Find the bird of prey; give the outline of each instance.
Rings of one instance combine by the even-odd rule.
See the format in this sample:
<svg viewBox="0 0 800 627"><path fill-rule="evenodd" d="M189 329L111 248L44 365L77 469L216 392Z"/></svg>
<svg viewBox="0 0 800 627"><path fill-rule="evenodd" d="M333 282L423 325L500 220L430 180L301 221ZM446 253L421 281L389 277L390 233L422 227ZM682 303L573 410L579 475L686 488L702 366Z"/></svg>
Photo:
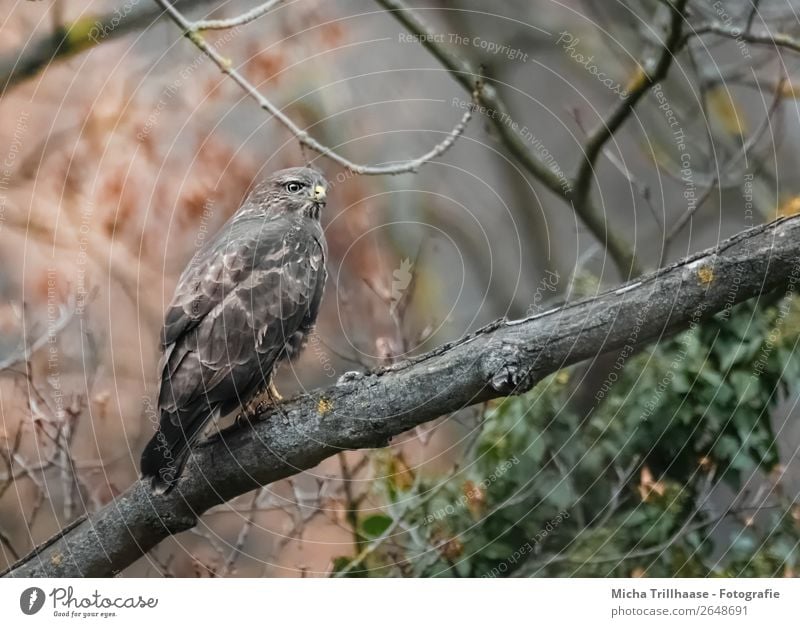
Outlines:
<svg viewBox="0 0 800 627"><path fill-rule="evenodd" d="M310 168L294 168L278 171L252 191L242 206L221 229L194 257L182 274L167 312L161 336L162 352L158 402L160 425L141 456L141 474L159 494L170 490L177 481L194 442L210 422L246 405L265 391L275 400L280 399L271 382L274 371L279 362L297 356L314 326L319 311L326 277L326 244L319 217L326 198L327 183L320 173Z"/></svg>

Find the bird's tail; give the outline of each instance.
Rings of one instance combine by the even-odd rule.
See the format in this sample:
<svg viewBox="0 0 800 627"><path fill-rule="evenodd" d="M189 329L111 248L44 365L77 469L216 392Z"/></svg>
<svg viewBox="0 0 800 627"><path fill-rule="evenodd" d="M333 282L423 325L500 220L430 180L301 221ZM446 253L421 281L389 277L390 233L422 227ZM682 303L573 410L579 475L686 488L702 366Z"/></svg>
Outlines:
<svg viewBox="0 0 800 627"><path fill-rule="evenodd" d="M162 415L159 428L145 447L140 460L141 479L150 480L153 491L158 494L164 494L170 491L177 482L189 456L191 446L197 439L208 420L193 419L186 427L181 424L175 424L170 415Z"/></svg>

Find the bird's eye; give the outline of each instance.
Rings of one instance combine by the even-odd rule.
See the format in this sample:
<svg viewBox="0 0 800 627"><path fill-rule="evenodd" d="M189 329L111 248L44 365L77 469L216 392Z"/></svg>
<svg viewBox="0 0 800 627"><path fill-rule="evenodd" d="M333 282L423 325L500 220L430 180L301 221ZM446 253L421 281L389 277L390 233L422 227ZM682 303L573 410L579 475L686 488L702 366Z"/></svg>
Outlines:
<svg viewBox="0 0 800 627"><path fill-rule="evenodd" d="M300 182L294 181L290 181L285 185L285 189L290 193L296 193L301 190L303 186Z"/></svg>

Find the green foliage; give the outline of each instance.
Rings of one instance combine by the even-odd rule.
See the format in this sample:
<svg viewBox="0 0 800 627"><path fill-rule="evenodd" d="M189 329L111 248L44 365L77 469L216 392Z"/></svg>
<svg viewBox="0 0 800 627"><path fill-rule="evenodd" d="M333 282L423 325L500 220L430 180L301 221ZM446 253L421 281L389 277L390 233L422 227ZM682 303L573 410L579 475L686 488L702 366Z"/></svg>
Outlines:
<svg viewBox="0 0 800 627"><path fill-rule="evenodd" d="M390 527L392 523L392 519L390 517L383 515L372 515L362 520L360 525L361 527L361 533L363 537L374 540L384 534Z"/></svg>
<svg viewBox="0 0 800 627"><path fill-rule="evenodd" d="M473 444L465 452L457 471L446 476L416 477L387 473L376 488L386 504L385 515L373 515L361 521L361 534L376 545L362 567L372 576L632 576L772 576L795 571L799 513L773 483L779 461L769 414L800 377L800 360L795 349L800 321L796 300L787 296L778 302L747 303L639 352L627 351L608 359L603 372L580 365L547 378L526 396L506 399L487 410ZM768 488L751 504L741 488L754 478ZM380 537L398 519L397 532Z"/></svg>

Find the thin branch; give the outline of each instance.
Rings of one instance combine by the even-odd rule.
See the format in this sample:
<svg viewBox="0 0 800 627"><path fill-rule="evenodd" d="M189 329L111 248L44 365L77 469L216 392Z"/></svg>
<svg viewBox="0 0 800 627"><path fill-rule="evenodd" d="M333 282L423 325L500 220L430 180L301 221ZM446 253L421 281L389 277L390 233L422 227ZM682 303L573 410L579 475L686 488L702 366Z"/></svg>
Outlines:
<svg viewBox="0 0 800 627"><path fill-rule="evenodd" d="M14 560L19 560L19 555L16 550L12 543L8 534L0 527L0 545L4 546L12 556Z"/></svg>
<svg viewBox="0 0 800 627"><path fill-rule="evenodd" d="M576 211L593 231L606 232L605 217L588 207L596 161L602 152L605 145L629 118L650 87L665 78L679 49L683 45L682 32L688 0L677 0L670 7L671 14L666 36L659 56L651 73L647 68L642 68L640 77L624 98L608 117L590 136L584 149L584 157L575 176L574 185L573 207ZM629 268L634 274L638 274L637 264L634 254L630 253L629 258L617 260ZM610 232L607 237L612 238Z"/></svg>
<svg viewBox="0 0 800 627"><path fill-rule="evenodd" d="M746 23L745 33L749 34L751 30L761 2L761 0L752 0L752 5L751 10Z"/></svg>
<svg viewBox="0 0 800 627"><path fill-rule="evenodd" d="M627 180L629 185L634 188L637 193L645 202L658 227L663 231L664 227L652 204L650 189L646 184L641 181L630 171L619 157L606 145L601 152L608 160L620 173ZM588 137L588 133L584 126L579 112L577 109L572 113L576 123L581 131Z"/></svg>
<svg viewBox="0 0 800 627"><path fill-rule="evenodd" d="M800 41L789 34L764 32L759 33L745 32L738 27L721 24L722 23L714 22L697 27L689 36L700 36L704 34L710 33L730 39L739 40L756 45L767 45L786 48L795 52L800 52Z"/></svg>
<svg viewBox="0 0 800 627"><path fill-rule="evenodd" d="M167 0L155 0L181 29L184 35L227 75L242 88L245 93L257 102L259 106L275 118L304 146L332 160L348 170L361 175L392 175L415 172L424 164L440 156L448 150L463 133L472 115L472 107L467 108L460 121L447 135L444 140L419 157L386 165L363 165L355 163L314 139L304 130L298 127L293 121L268 99L233 66L231 60L224 57L199 34L200 27L186 18Z"/></svg>
<svg viewBox="0 0 800 627"><path fill-rule="evenodd" d="M255 517L258 512L257 503L266 488L262 487L254 492L250 508L250 512L240 530L235 543L223 564L220 571L220 576L226 576L234 567L235 563L242 551L255 521Z"/></svg>
<svg viewBox="0 0 800 627"><path fill-rule="evenodd" d="M65 328L73 318L75 310L75 301L73 297L70 297L67 303L61 303L58 305L59 315L57 319L48 324L48 329L37 338L25 344L24 348L19 352L8 356L0 362L0 372L11 369L22 363L28 362L34 354Z"/></svg>
<svg viewBox="0 0 800 627"><path fill-rule="evenodd" d="M337 456L339 462L343 487L343 492L345 497L346 515L347 522L350 525L355 549L359 552L363 549L364 539L359 530L359 511L360 499L356 498L351 485L353 479L353 475L347 461L345 452L341 452Z"/></svg>
<svg viewBox="0 0 800 627"><path fill-rule="evenodd" d="M270 0L238 16L232 18L216 20L202 20L194 22L194 26L198 31L207 30L222 30L244 25L253 21L264 15L284 0Z"/></svg>

